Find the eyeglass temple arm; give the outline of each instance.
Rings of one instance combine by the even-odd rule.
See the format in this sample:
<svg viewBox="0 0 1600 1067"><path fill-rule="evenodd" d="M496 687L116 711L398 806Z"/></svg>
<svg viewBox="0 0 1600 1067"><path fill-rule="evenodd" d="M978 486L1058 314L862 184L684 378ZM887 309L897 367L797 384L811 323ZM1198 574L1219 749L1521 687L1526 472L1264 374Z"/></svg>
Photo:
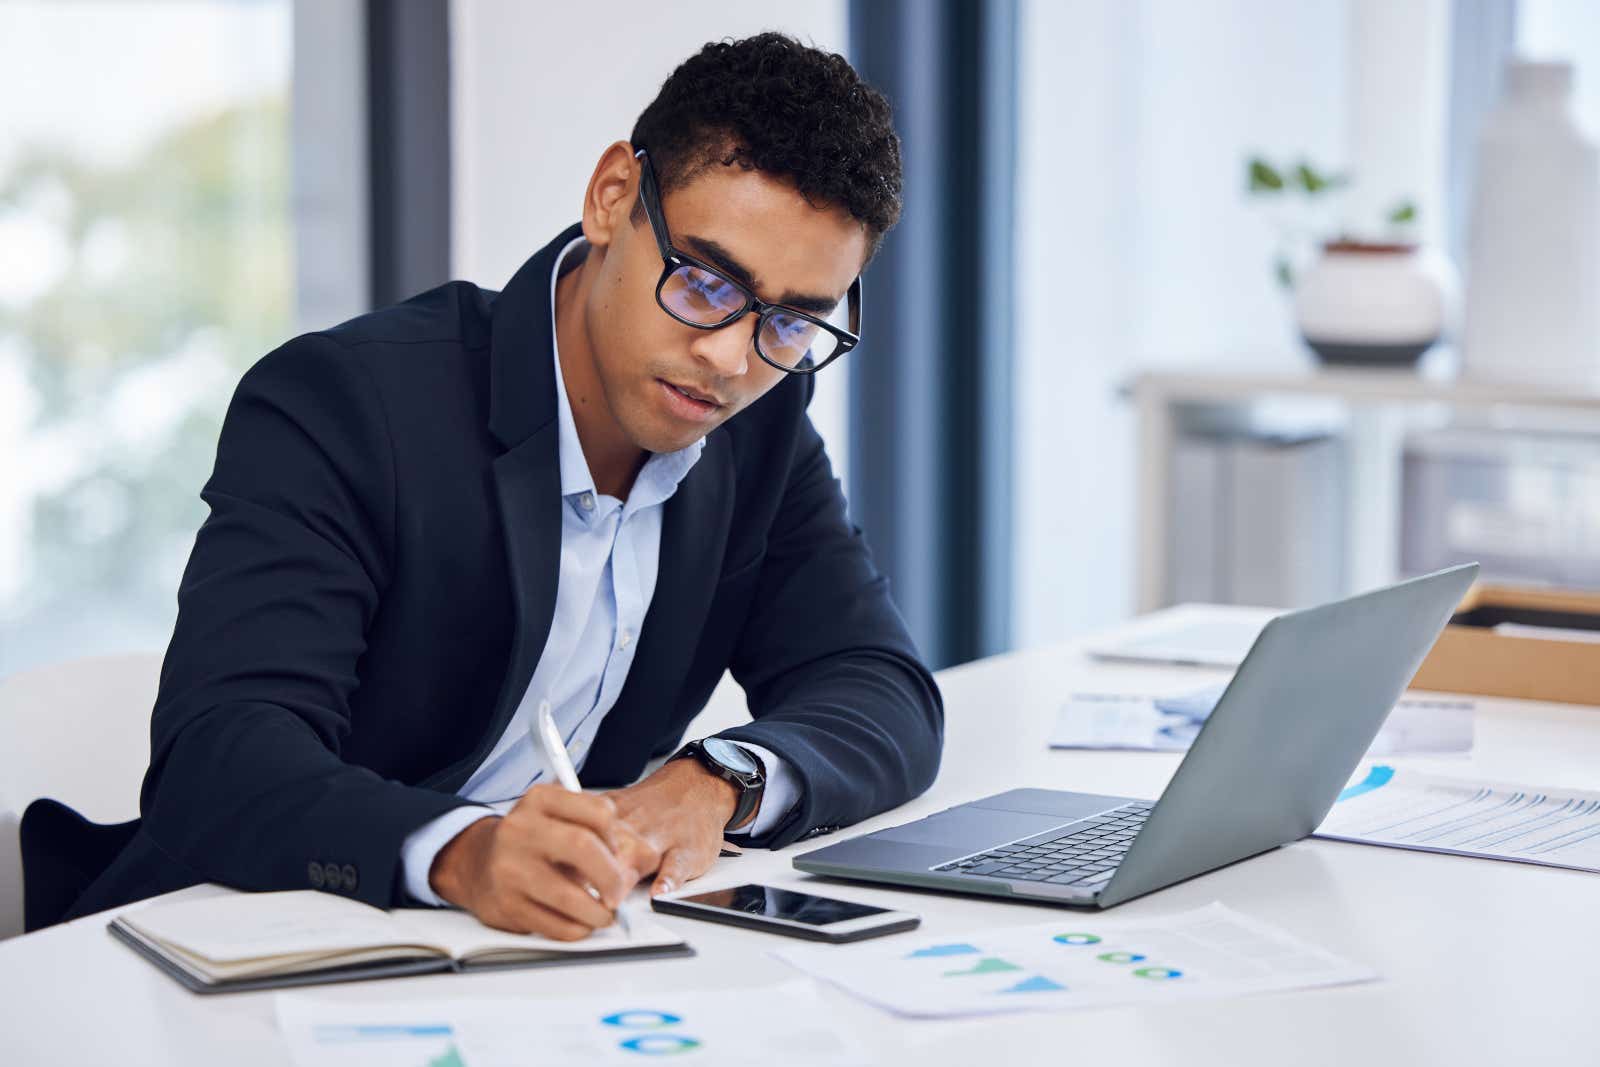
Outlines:
<svg viewBox="0 0 1600 1067"><path fill-rule="evenodd" d="M858 340L862 335L862 325L864 301L863 292L863 284L859 274L854 281L847 297L850 306L848 310L850 326L850 331Z"/></svg>
<svg viewBox="0 0 1600 1067"><path fill-rule="evenodd" d="M658 211L652 209L652 203L659 203L659 189L646 149L640 148L635 152L635 157L641 164L639 183L639 196L659 247L664 255L671 246L669 234L664 220ZM648 182L649 196L644 192Z"/></svg>

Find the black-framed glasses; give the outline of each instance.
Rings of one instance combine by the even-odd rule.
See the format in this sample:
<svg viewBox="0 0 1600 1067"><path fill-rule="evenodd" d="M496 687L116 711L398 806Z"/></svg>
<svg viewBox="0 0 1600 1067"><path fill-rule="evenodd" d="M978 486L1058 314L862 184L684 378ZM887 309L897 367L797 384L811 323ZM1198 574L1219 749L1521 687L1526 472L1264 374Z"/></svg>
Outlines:
<svg viewBox="0 0 1600 1067"><path fill-rule="evenodd" d="M726 327L754 310L759 316L754 348L764 362L788 373L814 373L846 353L860 342L861 286L859 275L851 284L843 304L822 317L798 309L761 301L748 287L716 268L673 248L661 206L659 190L646 148L635 152L641 164L640 197L663 260L663 270L655 290L659 307L674 319L697 329L712 330Z"/></svg>

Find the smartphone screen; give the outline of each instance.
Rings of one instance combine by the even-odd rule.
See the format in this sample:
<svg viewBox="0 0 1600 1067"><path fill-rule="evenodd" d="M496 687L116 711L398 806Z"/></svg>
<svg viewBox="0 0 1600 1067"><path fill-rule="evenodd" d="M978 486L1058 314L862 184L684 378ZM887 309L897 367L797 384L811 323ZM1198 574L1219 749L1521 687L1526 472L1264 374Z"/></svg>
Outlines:
<svg viewBox="0 0 1600 1067"><path fill-rule="evenodd" d="M734 888L675 898L682 902L820 926L887 913L889 909L822 897L776 888L747 883Z"/></svg>

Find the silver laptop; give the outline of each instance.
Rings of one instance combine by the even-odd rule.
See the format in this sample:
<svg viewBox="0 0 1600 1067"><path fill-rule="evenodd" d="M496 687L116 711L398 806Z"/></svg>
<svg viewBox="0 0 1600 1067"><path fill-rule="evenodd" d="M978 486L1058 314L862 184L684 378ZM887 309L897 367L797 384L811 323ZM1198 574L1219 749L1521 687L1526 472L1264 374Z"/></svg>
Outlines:
<svg viewBox="0 0 1600 1067"><path fill-rule="evenodd" d="M1479 570L1476 563L1458 566L1335 603L1278 616L1263 629L1158 801L1040 789L1018 789L951 808L921 820L849 840L795 857L794 867L813 874L1102 909L1302 838L1319 826Z"/></svg>

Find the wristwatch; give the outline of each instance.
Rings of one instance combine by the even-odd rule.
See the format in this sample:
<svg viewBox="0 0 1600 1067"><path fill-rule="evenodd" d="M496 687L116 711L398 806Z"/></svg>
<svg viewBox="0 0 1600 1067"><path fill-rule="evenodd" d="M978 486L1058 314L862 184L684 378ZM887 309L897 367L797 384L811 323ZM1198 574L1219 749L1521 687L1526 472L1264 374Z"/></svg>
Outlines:
<svg viewBox="0 0 1600 1067"><path fill-rule="evenodd" d="M702 740L689 742L667 762L692 756L715 775L733 784L740 791L735 811L724 828L731 831L741 827L757 812L766 783L764 767L757 756L733 742L717 737L708 737Z"/></svg>

